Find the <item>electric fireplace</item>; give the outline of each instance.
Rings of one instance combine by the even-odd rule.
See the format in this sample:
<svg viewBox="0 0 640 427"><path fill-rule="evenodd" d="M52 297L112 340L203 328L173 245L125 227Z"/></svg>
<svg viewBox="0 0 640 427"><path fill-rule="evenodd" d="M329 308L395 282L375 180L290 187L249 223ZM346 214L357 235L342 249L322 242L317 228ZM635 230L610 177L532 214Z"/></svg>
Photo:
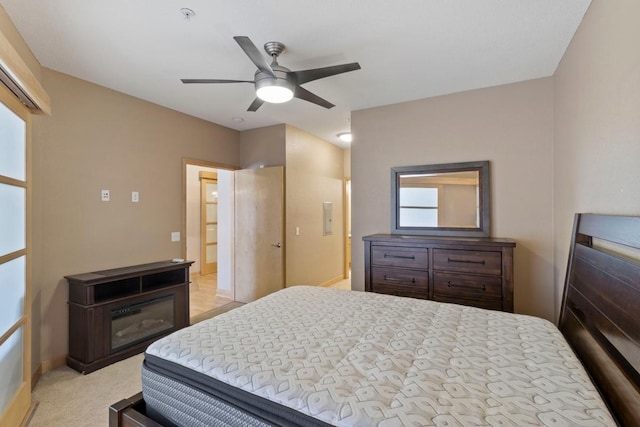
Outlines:
<svg viewBox="0 0 640 427"><path fill-rule="evenodd" d="M166 331L174 329L174 295L169 295L152 299L148 301L111 309L111 353L113 353L134 345L140 342L162 335Z"/></svg>
<svg viewBox="0 0 640 427"><path fill-rule="evenodd" d="M154 340L189 324L189 300L188 293L190 261L176 263L169 261L153 263L75 275L65 276L69 283L69 353L66 360L69 366L83 373L89 373L95 370L143 351Z"/></svg>

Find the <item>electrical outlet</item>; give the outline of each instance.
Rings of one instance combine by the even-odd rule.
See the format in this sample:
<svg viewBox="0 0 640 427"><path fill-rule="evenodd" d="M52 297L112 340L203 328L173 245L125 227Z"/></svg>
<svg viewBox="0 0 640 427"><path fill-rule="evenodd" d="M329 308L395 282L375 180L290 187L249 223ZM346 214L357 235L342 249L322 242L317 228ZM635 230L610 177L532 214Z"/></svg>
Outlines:
<svg viewBox="0 0 640 427"><path fill-rule="evenodd" d="M101 190L101 201L110 201L110 191L108 190Z"/></svg>
<svg viewBox="0 0 640 427"><path fill-rule="evenodd" d="M180 232L171 232L171 240L172 242L176 242L180 241Z"/></svg>

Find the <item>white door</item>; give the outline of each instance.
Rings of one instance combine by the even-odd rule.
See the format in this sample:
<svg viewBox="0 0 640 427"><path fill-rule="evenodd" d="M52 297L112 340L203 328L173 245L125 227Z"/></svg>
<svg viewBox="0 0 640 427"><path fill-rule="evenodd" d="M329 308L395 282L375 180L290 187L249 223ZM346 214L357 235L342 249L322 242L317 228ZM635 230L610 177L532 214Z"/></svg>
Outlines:
<svg viewBox="0 0 640 427"><path fill-rule="evenodd" d="M30 312L30 262L28 217L30 209L29 203L30 183L28 135L30 120L29 112L2 87L0 87L0 426L10 426L19 425L31 407Z"/></svg>
<svg viewBox="0 0 640 427"><path fill-rule="evenodd" d="M284 288L284 250L284 166L235 171L235 301L247 303Z"/></svg>

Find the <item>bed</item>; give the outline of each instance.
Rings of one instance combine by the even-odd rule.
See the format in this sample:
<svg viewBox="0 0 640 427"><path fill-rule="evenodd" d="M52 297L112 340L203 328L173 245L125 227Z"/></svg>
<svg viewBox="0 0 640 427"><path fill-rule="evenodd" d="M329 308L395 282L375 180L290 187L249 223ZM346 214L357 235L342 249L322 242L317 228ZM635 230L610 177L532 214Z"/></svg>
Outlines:
<svg viewBox="0 0 640 427"><path fill-rule="evenodd" d="M583 214L576 216L559 325L534 317L402 297L302 286L285 289L222 315L185 328L155 342L146 351L142 371L143 392L110 406L110 426L200 426L223 425L264 426L465 425L535 425L640 426L640 323L636 315L640 307L640 263L617 253L617 246L640 249L640 218Z"/></svg>

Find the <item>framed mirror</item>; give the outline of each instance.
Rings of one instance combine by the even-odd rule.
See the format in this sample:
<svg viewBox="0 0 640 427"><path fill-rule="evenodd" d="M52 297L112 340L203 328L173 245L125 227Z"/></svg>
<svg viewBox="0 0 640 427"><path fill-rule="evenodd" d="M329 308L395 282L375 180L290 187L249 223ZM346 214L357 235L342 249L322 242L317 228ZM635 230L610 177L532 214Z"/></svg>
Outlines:
<svg viewBox="0 0 640 427"><path fill-rule="evenodd" d="M489 161L398 167L391 168L391 234L406 234L463 237L488 237L490 233Z"/></svg>

